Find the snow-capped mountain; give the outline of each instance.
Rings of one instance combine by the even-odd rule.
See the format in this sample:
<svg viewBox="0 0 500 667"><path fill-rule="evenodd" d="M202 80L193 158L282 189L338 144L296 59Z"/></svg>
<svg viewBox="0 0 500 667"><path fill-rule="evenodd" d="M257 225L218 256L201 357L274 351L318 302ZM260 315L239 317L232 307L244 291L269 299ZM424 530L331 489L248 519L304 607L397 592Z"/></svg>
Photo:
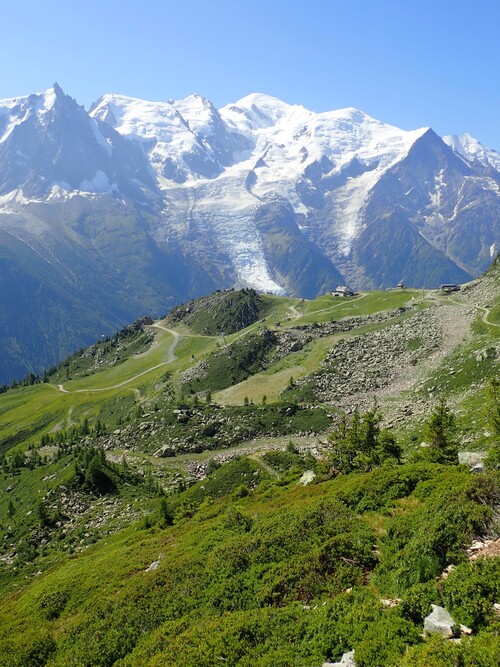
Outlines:
<svg viewBox="0 0 500 667"><path fill-rule="evenodd" d="M492 166L496 171L500 170L500 153L484 146L476 139L467 133L459 135L447 135L443 137L443 141L457 153L469 160L476 160L487 166Z"/></svg>
<svg viewBox="0 0 500 667"><path fill-rule="evenodd" d="M500 154L485 147L468 135L439 138L429 127L406 132L352 108L320 113L261 94L252 94L219 110L199 95L165 102L151 102L108 93L92 105L89 114L56 84L46 92L0 102L0 280L15 294L20 282L10 285L14 273L32 287L17 295L15 304L23 304L31 288L50 295L51 309L39 307L46 338L49 318L62 298L61 320L85 306L105 331L146 310L158 314L174 302L219 287L238 285L308 297L346 282L356 288L389 287L401 280L419 287L467 280L483 271L497 251L500 233ZM69 350L57 343L50 361ZM14 303L4 310L15 320Z"/></svg>
<svg viewBox="0 0 500 667"><path fill-rule="evenodd" d="M44 199L60 190L71 192L107 193L114 191L138 197L142 187L155 187L149 166L142 153L134 144L125 140L107 124L93 118L56 84L44 93L11 100L0 100L0 195L9 194L16 190L21 190L26 198L40 197Z"/></svg>
<svg viewBox="0 0 500 667"><path fill-rule="evenodd" d="M359 287L391 284L400 277L425 279L425 271L413 272L396 262L392 271L384 267L383 273L365 271L355 260L358 240L371 222L363 215L373 190L385 173L405 159L416 142L427 133L428 128L407 132L374 119L360 111L352 108L318 114L298 105L290 105L268 95L252 94L217 111L210 102L194 94L184 100L154 103L107 94L92 107L91 116L109 123L120 133L141 146L155 172L158 188L164 193L166 222L156 232L158 239L175 236L209 272L204 248L212 247L233 270L235 282L278 292L296 290L295 272L277 271L275 263L269 261L272 243L270 237L281 233L280 229L263 231L257 223L261 211L277 202L286 207L287 228L292 227L306 245L320 252L336 269L340 268L347 280ZM440 257L444 269L432 278L464 279L467 275L456 265L448 276L452 264L447 257ZM428 247L433 265L445 248ZM415 229L415 243L422 244L420 232ZM336 282L338 275L330 266L330 276Z"/></svg>

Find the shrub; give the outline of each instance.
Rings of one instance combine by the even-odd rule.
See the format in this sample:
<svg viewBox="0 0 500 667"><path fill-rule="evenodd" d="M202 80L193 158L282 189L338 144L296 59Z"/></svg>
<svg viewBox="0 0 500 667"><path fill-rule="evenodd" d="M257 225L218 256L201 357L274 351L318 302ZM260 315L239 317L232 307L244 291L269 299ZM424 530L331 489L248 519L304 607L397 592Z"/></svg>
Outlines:
<svg viewBox="0 0 500 667"><path fill-rule="evenodd" d="M447 564L460 562L463 558L463 548L474 536L483 532L491 517L491 504L498 493L496 483L486 476L472 476L467 472L453 467L446 469L433 479L419 484L414 491L414 497L425 499L425 504L403 515L393 518L388 527L387 533L382 542L383 561L377 571L378 583L391 594L403 594L410 586L427 581L439 574Z"/></svg>
<svg viewBox="0 0 500 667"><path fill-rule="evenodd" d="M38 601L38 607L43 618L47 620L53 620L58 618L66 606L69 597L66 591L62 590L57 590L48 592L41 596Z"/></svg>
<svg viewBox="0 0 500 667"><path fill-rule="evenodd" d="M408 646L421 642L420 631L409 621L402 618L397 610L393 609L384 612L377 622L370 624L367 628L362 641L355 648L355 659L357 667L378 667L382 665L397 664L405 652Z"/></svg>
<svg viewBox="0 0 500 667"><path fill-rule="evenodd" d="M476 629L488 623L493 618L493 603L500 599L500 558L481 558L475 561L462 565L452 572L448 579L443 582L443 596L447 605L455 616L457 621Z"/></svg>
<svg viewBox="0 0 500 667"><path fill-rule="evenodd" d="M401 603L399 606L399 610L402 616L419 625L423 623L424 618L431 613L432 609L431 604L441 604L440 598L435 581L428 581L428 582L417 584L409 589L404 595Z"/></svg>
<svg viewBox="0 0 500 667"><path fill-rule="evenodd" d="M33 638L27 638L11 663L13 667L44 667L56 651L56 644L52 636L42 631L39 637Z"/></svg>

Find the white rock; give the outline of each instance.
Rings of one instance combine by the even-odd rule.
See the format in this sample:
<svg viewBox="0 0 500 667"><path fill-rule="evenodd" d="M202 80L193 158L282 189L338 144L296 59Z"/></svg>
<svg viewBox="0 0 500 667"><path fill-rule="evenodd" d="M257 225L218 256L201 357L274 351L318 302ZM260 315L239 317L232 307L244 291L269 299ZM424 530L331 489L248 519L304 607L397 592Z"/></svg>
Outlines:
<svg viewBox="0 0 500 667"><path fill-rule="evenodd" d="M437 605L432 604L432 613L427 616L424 620L424 632L428 634L439 634L446 638L450 638L454 637L454 632L453 627L456 625L454 620L446 609Z"/></svg>
<svg viewBox="0 0 500 667"><path fill-rule="evenodd" d="M151 572L157 570L160 564L160 560L156 560L144 571L147 572Z"/></svg>
<svg viewBox="0 0 500 667"><path fill-rule="evenodd" d="M485 546L483 542L481 541L477 541L473 542L470 548L471 552L472 551L482 550L484 547Z"/></svg>
<svg viewBox="0 0 500 667"><path fill-rule="evenodd" d="M304 486L305 486L313 482L316 477L316 475L313 471L309 470L304 472L298 483Z"/></svg>
<svg viewBox="0 0 500 667"><path fill-rule="evenodd" d="M341 659L341 665L345 665L347 667L356 667L356 664L354 658L354 650L343 654L342 658Z"/></svg>

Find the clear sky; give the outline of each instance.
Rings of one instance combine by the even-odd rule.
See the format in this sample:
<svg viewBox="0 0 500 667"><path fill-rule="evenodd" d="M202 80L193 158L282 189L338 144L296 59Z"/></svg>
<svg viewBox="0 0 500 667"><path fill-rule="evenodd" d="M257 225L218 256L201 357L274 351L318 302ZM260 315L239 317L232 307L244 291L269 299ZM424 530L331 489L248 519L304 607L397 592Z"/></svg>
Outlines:
<svg viewBox="0 0 500 667"><path fill-rule="evenodd" d="M489 147L500 151L500 0L83 0L2 0L2 14L0 98L13 97L43 90L56 81L84 107L108 91L151 100L178 99L196 91L220 107L253 92L263 92L319 112L353 105L379 119L407 129L431 125L438 134L469 132Z"/></svg>

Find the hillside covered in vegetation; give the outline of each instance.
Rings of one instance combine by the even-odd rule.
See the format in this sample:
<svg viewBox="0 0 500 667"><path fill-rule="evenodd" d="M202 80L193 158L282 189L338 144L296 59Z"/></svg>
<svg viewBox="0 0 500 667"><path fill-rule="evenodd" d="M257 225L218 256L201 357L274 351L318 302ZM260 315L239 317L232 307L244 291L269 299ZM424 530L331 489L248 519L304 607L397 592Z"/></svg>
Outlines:
<svg viewBox="0 0 500 667"><path fill-rule="evenodd" d="M496 667L500 661L500 289L500 267L497 261L484 277L453 294L409 289L366 293L347 298L324 296L312 301L260 295L250 290L222 292L176 309L161 321L143 320L19 385L0 393L0 663L1 667L110 667L176 665L293 666L314 667L339 661L352 650L357 667ZM453 619L447 637L423 631L435 607L444 607Z"/></svg>

